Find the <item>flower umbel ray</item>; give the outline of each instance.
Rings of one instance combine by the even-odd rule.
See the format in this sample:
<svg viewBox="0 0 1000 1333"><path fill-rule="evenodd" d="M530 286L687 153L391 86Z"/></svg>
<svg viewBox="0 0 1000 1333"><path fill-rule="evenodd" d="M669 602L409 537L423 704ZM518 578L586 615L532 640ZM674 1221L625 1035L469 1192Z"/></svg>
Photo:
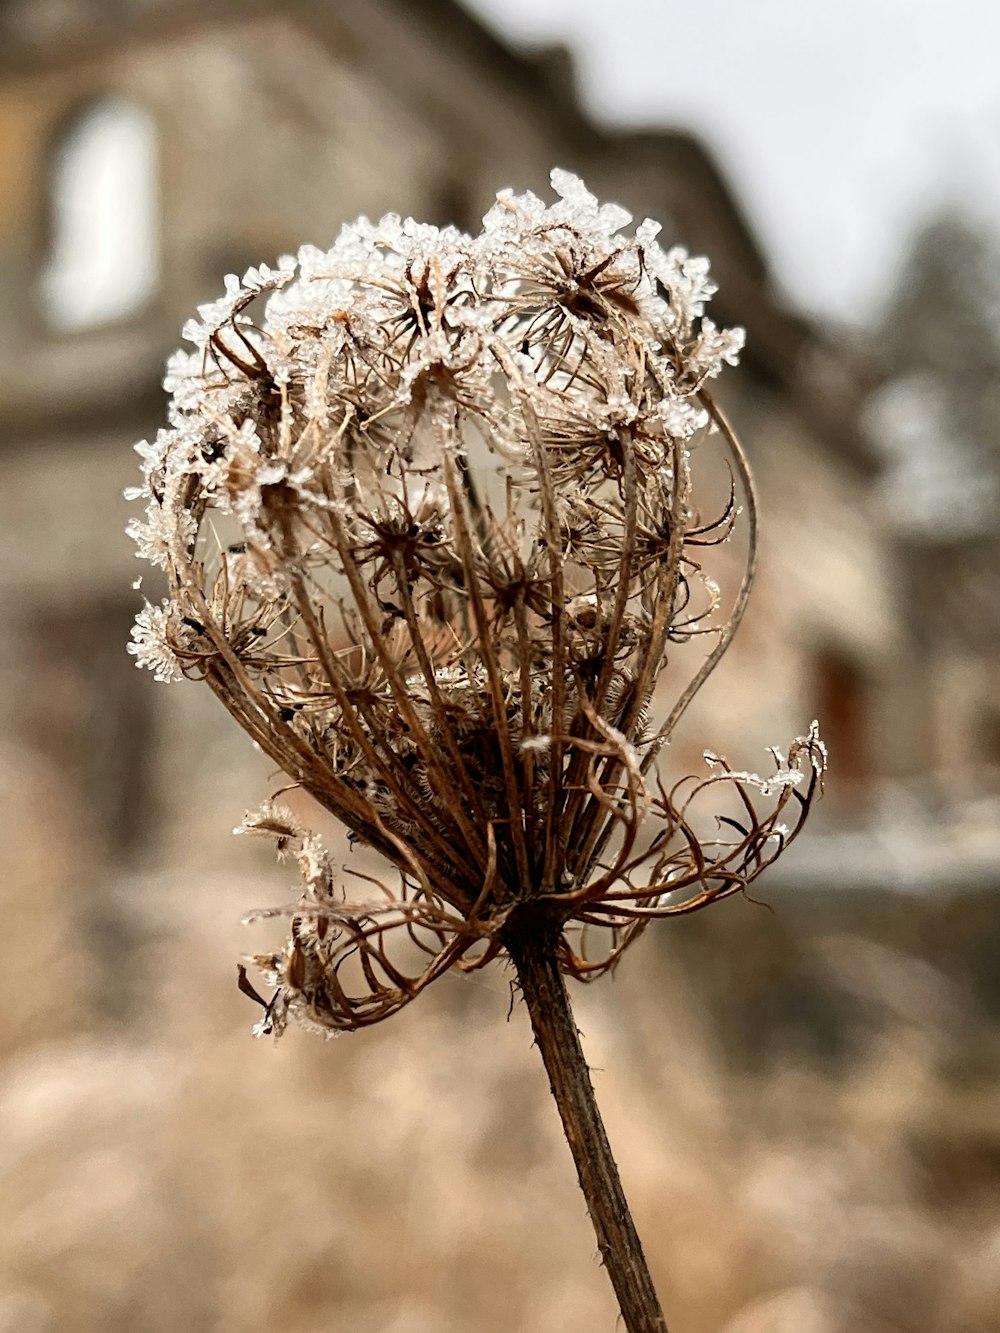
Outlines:
<svg viewBox="0 0 1000 1333"><path fill-rule="evenodd" d="M503 191L475 237L390 216L345 226L331 250L311 248L228 281L226 293L184 328L191 347L169 361L169 426L142 446L146 516L130 525L141 554L166 571L167 600L140 613L131 652L160 679L201 678L268 756L386 864L378 879L337 867L320 842L273 802L243 821L295 859L300 881L285 949L255 959L276 992L258 1029L280 1032L290 1020L329 1034L390 1016L448 969L483 967L535 924L554 944L562 973L586 980L608 970L651 919L694 910L742 891L796 835L820 786L826 755L814 725L763 778L714 762L703 776L668 786L656 762L689 700L727 647L745 608L756 546L753 489L745 455L706 386L740 351L742 331L717 329L703 312L714 290L705 261L659 245L657 225L598 202L573 175L554 171L555 203ZM746 524L748 561L737 587L721 591L708 565L739 523Z"/></svg>

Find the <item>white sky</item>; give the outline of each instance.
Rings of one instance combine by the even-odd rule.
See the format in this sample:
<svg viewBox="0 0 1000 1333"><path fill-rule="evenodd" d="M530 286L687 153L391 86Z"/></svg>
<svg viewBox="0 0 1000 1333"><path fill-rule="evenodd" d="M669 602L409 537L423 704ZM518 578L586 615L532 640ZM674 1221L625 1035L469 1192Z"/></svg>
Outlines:
<svg viewBox="0 0 1000 1333"><path fill-rule="evenodd" d="M851 321L871 318L894 275L909 233L923 214L948 201L1000 226L1000 4L989 0L672 0L464 0L510 39L535 45L563 39L575 50L583 103L599 120L674 125L698 132L717 158L761 237L780 281L801 308Z"/></svg>

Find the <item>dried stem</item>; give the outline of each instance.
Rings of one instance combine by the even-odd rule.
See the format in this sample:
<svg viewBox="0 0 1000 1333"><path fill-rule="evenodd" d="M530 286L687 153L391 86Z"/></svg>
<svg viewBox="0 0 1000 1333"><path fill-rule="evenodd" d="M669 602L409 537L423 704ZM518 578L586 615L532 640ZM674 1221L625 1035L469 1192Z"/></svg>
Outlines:
<svg viewBox="0 0 1000 1333"><path fill-rule="evenodd" d="M617 1297L627 1333L667 1333L667 1324L658 1300L603 1123L558 960L559 925L545 931L533 918L527 926L513 926L505 935L505 944L516 968L519 984L575 1165L605 1267Z"/></svg>
<svg viewBox="0 0 1000 1333"><path fill-rule="evenodd" d="M226 293L184 328L192 347L168 363L169 427L141 445L146 516L130 525L140 553L167 574L169 597L140 611L129 650L160 679L201 678L281 770L384 861L387 880L335 862L320 840L273 800L243 818L242 831L267 835L297 865L298 898L268 913L289 919L285 946L252 959L275 992L265 1001L240 971L240 988L264 1007L257 1035L296 1023L327 1035L382 1022L451 969L476 970L507 950L513 960L628 1333L666 1331L594 1097L562 978L590 980L610 970L651 920L696 910L745 890L796 836L821 785L826 755L815 724L761 777L707 753L708 771L667 785L657 762L684 710L727 648L743 614L757 557L754 480L738 440L706 387L737 356L743 336L703 317L714 288L705 261L659 245L649 219L628 236L625 210L598 202L573 175L554 171L555 203L502 191L477 237L389 216L346 226L327 254L312 248L226 281ZM748 530L744 571L737 580L722 551L742 513Z"/></svg>

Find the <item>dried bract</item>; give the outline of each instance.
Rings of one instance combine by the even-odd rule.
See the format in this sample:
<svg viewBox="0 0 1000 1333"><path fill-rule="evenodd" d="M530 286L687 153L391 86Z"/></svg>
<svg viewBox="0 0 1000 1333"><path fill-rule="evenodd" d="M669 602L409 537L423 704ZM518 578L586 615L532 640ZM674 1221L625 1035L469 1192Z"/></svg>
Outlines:
<svg viewBox="0 0 1000 1333"><path fill-rule="evenodd" d="M303 884L284 951L257 960L278 990L260 1027L280 1029L289 1017L327 1032L369 1024L393 1012L451 966L477 967L503 950L505 933L532 913L560 927L563 971L583 978L605 970L649 919L690 910L742 890L794 835L817 789L825 756L814 729L766 781L715 766L706 778L666 789L652 767L686 703L724 650L743 611L752 565L753 490L740 447L704 387L738 353L742 332L718 330L702 313L713 290L705 261L659 245L649 220L627 236L625 210L597 202L573 175L553 172L556 203L502 192L477 237L389 216L344 227L335 245L227 279L227 293L184 329L194 348L169 362L170 427L142 446L147 514L131 526L141 554L166 570L168 600L139 614L132 652L160 678L202 678L279 767L388 862L393 882L365 881L359 900L318 842L274 805L247 822L296 857ZM707 553L728 538L741 511L750 527L748 570L728 604L704 566ZM703 517L695 501L695 469L727 477L715 514ZM703 826L697 808L727 786L737 811ZM675 703L661 728L646 721L658 682L671 684ZM685 677L675 663L693 643L706 649Z"/></svg>

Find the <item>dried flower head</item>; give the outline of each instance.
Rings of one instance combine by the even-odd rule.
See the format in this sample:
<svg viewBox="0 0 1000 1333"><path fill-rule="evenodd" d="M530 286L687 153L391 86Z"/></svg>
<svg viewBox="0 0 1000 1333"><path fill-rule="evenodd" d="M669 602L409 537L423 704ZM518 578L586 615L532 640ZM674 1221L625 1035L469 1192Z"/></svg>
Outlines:
<svg viewBox="0 0 1000 1333"><path fill-rule="evenodd" d="M628 213L598 202L575 176L553 171L557 203L501 192L478 238L389 216L346 226L329 252L306 247L274 268L252 269L183 331L192 348L169 361L170 427L142 446L147 516L131 526L141 554L166 570L168 599L140 613L132 652L160 678L204 678L236 719L285 772L393 868L393 879L367 880L359 901L320 843L273 803L243 822L295 855L303 884L285 950L256 960L277 989L261 1028L280 1030L289 1018L328 1032L369 1024L393 1012L453 965L476 967L496 956L515 927L557 928L562 970L581 978L603 972L650 919L688 911L742 890L795 834L818 786L825 755L814 728L764 780L713 759L706 775L667 788L652 765L687 703L729 642L744 609L753 562L753 491L742 450L704 385L739 354L741 330L720 331L703 314L713 290L706 261L660 247L650 220L624 236ZM704 566L712 547L725 542L742 511L750 527L748 568L728 602ZM717 511L704 516L696 503L696 467L718 477L720 456L729 460ZM669 680L675 700L662 726L647 721L654 689ZM698 807L726 787L736 805L706 825ZM675 664L692 641L708 647L684 678Z"/></svg>

